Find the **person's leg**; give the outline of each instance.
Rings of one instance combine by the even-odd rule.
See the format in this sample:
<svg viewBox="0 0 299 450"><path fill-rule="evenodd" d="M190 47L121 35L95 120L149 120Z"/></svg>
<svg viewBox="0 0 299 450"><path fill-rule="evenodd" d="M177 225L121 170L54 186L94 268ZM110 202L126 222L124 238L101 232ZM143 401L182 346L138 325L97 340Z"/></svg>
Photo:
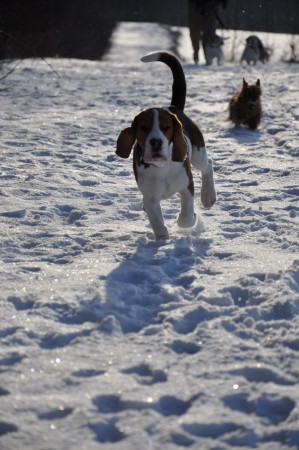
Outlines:
<svg viewBox="0 0 299 450"><path fill-rule="evenodd" d="M217 23L216 8L215 4L213 2L206 4L203 10L203 46L204 46L208 43L212 42L214 37L216 33Z"/></svg>
<svg viewBox="0 0 299 450"><path fill-rule="evenodd" d="M190 35L193 51L193 58L196 65L199 61L199 56L200 42L202 31L201 15L198 7L193 1L189 2L189 27Z"/></svg>

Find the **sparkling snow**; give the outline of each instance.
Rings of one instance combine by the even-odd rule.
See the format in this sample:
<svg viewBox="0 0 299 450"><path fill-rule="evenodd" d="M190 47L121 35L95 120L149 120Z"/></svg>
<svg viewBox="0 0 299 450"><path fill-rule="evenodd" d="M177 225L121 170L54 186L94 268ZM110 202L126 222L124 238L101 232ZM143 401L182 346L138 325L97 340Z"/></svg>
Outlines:
<svg viewBox="0 0 299 450"><path fill-rule="evenodd" d="M276 59L265 65L242 67L237 63L228 63L223 67L194 66L190 58L190 45L186 28L181 43L188 89L185 111L201 126L209 152L214 161L218 201L211 210L203 210L199 200L200 176L195 171L198 223L192 230L180 230L176 225L178 197L162 203L171 240L156 243L142 208L142 200L134 179L131 160L122 160L115 155L115 143L119 132L143 107L168 105L171 95L171 72L162 63L142 64L138 59L147 52L171 47L168 31L156 24L124 24L117 29L111 50L102 62L57 59L50 61L60 78L41 60L24 60L1 83L0 250L1 315L0 392L0 450L149 450L171 450L185 448L200 450L258 449L263 450L294 450L299 448L299 288L298 217L299 78L298 65L285 64ZM250 82L260 77L263 91L264 118L261 128L254 132L233 128L226 120L228 102L244 76ZM288 50L278 38L281 53Z"/></svg>

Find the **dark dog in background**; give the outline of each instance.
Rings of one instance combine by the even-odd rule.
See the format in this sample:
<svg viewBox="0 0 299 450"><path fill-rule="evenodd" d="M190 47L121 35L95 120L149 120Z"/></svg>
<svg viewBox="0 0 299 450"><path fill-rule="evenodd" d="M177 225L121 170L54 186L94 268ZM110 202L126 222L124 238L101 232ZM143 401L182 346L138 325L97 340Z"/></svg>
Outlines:
<svg viewBox="0 0 299 450"><path fill-rule="evenodd" d="M234 94L229 104L229 120L235 124L235 126L243 126L251 130L255 130L259 126L262 116L261 91L261 87L259 78L255 83L251 84L247 83L243 77L243 82L240 90Z"/></svg>
<svg viewBox="0 0 299 450"><path fill-rule="evenodd" d="M246 45L240 62L242 63L244 60L249 66L251 63L255 66L258 61L260 61L264 63L268 62L270 56L268 52L264 46L261 40L255 35L250 35L246 40Z"/></svg>

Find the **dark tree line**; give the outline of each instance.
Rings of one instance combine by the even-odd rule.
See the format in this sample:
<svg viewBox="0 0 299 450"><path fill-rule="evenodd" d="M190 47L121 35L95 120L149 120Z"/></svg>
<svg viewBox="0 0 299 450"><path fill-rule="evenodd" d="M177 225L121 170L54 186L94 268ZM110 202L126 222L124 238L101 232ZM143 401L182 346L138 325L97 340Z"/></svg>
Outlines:
<svg viewBox="0 0 299 450"><path fill-rule="evenodd" d="M92 59L100 59L109 44L109 39L115 26L114 20L108 18L102 13L101 2L97 1L81 0L0 0L0 59L8 59L40 56L49 57L55 56Z"/></svg>

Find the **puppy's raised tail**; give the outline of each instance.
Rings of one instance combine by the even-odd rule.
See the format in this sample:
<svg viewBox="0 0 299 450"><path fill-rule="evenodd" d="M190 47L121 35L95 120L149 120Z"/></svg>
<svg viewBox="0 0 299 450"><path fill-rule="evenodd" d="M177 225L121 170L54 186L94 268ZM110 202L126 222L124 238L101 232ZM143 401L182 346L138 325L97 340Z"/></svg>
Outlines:
<svg viewBox="0 0 299 450"><path fill-rule="evenodd" d="M141 58L141 62L150 62L159 61L164 63L171 69L173 77L172 96L171 105L178 107L182 111L184 110L186 97L186 82L184 72L181 64L177 57L173 54L169 52L163 51L159 51L157 52L153 52L146 55Z"/></svg>

